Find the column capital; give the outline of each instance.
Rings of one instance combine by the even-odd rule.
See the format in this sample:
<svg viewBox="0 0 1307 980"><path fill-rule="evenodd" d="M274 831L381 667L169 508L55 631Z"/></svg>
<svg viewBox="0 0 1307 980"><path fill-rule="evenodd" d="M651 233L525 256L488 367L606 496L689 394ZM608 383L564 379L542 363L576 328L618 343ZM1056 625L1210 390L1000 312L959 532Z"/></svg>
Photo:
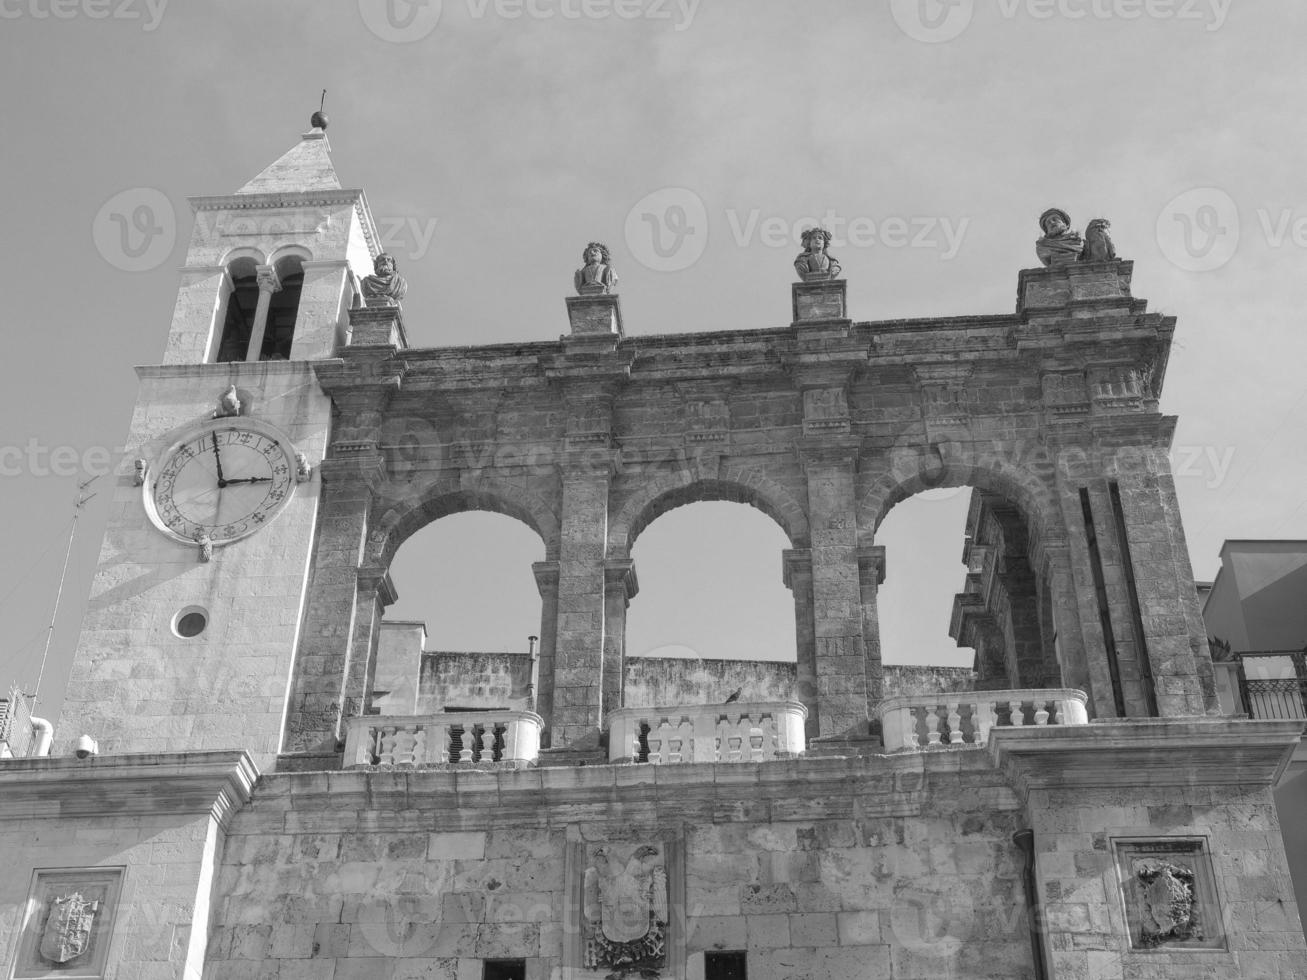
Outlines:
<svg viewBox="0 0 1307 980"><path fill-rule="evenodd" d="M544 599L556 596L558 586L560 570L560 562L556 561L542 561L533 563L532 569L540 595Z"/></svg>
<svg viewBox="0 0 1307 980"><path fill-rule="evenodd" d="M607 559L604 564L605 588L607 592L621 592L628 602L638 594L638 581L634 561L628 557L623 559Z"/></svg>
<svg viewBox="0 0 1307 980"><path fill-rule="evenodd" d="M374 491L385 480L385 458L372 443L355 444L334 446L336 454L325 458L318 464L318 470L323 483L328 485L356 482L364 486L370 491Z"/></svg>
<svg viewBox="0 0 1307 980"><path fill-rule="evenodd" d="M857 558L860 577L864 584L869 584L873 579L877 586L885 582L886 568L886 554L884 546L862 546L857 549Z"/></svg>
<svg viewBox="0 0 1307 980"><path fill-rule="evenodd" d="M362 592L375 592L382 602L383 608L391 605L397 600L398 596L392 580L386 567L378 565L360 565L357 571L358 589Z"/></svg>
<svg viewBox="0 0 1307 980"><path fill-rule="evenodd" d="M801 549L785 549L782 553L782 560L783 584L792 591L795 587L795 578L806 576L810 581L812 574L812 554L811 549L803 548Z"/></svg>
<svg viewBox="0 0 1307 980"><path fill-rule="evenodd" d="M280 291L282 287L280 278L273 266L267 265L260 265L255 268L258 287L261 292L274 293Z"/></svg>

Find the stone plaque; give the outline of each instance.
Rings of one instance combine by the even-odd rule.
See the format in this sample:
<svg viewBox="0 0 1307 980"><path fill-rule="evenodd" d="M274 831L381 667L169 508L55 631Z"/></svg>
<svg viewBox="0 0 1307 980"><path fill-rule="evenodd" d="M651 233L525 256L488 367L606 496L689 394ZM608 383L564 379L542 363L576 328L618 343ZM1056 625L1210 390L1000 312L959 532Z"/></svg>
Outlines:
<svg viewBox="0 0 1307 980"><path fill-rule="evenodd" d="M89 868L85 869L37 869L34 874L19 941L19 949L13 977L17 980L29 978L68 978L72 980L96 980L105 976L110 942L124 868Z"/></svg>
<svg viewBox="0 0 1307 980"><path fill-rule="evenodd" d="M1225 937L1222 917L1216 892L1214 875L1204 838L1164 838L1149 840L1114 840L1123 905L1132 949L1143 951L1167 951L1179 949L1225 949Z"/></svg>

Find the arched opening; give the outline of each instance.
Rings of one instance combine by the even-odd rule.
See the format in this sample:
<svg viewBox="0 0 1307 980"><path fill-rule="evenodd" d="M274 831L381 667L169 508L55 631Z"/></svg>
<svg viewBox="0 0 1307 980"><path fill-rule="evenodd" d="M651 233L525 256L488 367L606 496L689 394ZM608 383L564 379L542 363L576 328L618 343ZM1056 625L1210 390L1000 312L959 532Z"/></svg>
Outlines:
<svg viewBox="0 0 1307 980"><path fill-rule="evenodd" d="M1003 495L966 486L921 491L894 505L876 532L876 543L885 547L888 575L879 591L877 603L886 696L951 691L1062 687L1049 583L1034 546L1037 540L1023 511Z"/></svg>
<svg viewBox="0 0 1307 980"><path fill-rule="evenodd" d="M253 332L259 297L256 260L249 257L241 257L232 261L227 268L230 291L226 299L224 320L216 361L221 362L242 361L246 359L250 340Z"/></svg>
<svg viewBox="0 0 1307 980"><path fill-rule="evenodd" d="M741 701L775 701L796 698L795 600L782 581L782 553L792 545L784 530L757 508L733 503L668 495L649 507L656 518L645 521L631 551L641 587L627 614L623 695L625 706L721 703L737 690Z"/></svg>
<svg viewBox="0 0 1307 980"><path fill-rule="evenodd" d="M388 569L398 597L385 611L376 655L373 707L383 714L418 715L442 712L533 708L539 667L527 638L541 633L541 601L531 566L546 554L541 537L521 521L490 511L467 511L448 514L416 531L399 546Z"/></svg>
<svg viewBox="0 0 1307 980"><path fill-rule="evenodd" d="M302 259L295 255L288 255L276 260L274 267L280 287L270 298L265 329L259 360L290 360L304 277Z"/></svg>

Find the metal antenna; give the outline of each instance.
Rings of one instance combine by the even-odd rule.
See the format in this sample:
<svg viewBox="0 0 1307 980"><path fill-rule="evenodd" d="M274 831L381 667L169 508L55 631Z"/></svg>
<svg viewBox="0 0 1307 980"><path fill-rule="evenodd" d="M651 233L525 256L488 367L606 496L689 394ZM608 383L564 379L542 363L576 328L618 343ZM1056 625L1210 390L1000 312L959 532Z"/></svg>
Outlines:
<svg viewBox="0 0 1307 980"><path fill-rule="evenodd" d="M36 685L31 695L33 706L37 703L39 691L47 661L65 582L77 524L84 506L96 496L96 492L86 493L88 487L99 478L98 474L83 482L78 484L73 517L69 530L67 545L53 609L45 643Z"/></svg>

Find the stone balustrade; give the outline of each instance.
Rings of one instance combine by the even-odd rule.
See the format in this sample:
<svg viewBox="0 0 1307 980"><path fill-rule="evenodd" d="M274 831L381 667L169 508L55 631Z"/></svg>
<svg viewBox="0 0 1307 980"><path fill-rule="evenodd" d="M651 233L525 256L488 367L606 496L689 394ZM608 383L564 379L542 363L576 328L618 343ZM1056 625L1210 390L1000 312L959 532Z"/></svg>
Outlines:
<svg viewBox="0 0 1307 980"><path fill-rule="evenodd" d="M991 728L1013 726L1088 725L1085 692L1069 689L1041 690L1001 690L901 696L884 699L880 708L884 745L887 751L969 745L985 745Z"/></svg>
<svg viewBox="0 0 1307 980"><path fill-rule="evenodd" d="M346 767L392 766L501 765L506 768L519 768L534 764L538 758L544 719L533 712L520 710L445 713L422 716L362 716L351 719L347 735L344 763Z"/></svg>
<svg viewBox="0 0 1307 980"><path fill-rule="evenodd" d="M705 762L751 762L797 757L805 752L804 725L807 709L797 701L743 702L707 705L620 708L608 714L610 762L646 762L654 764Z"/></svg>

